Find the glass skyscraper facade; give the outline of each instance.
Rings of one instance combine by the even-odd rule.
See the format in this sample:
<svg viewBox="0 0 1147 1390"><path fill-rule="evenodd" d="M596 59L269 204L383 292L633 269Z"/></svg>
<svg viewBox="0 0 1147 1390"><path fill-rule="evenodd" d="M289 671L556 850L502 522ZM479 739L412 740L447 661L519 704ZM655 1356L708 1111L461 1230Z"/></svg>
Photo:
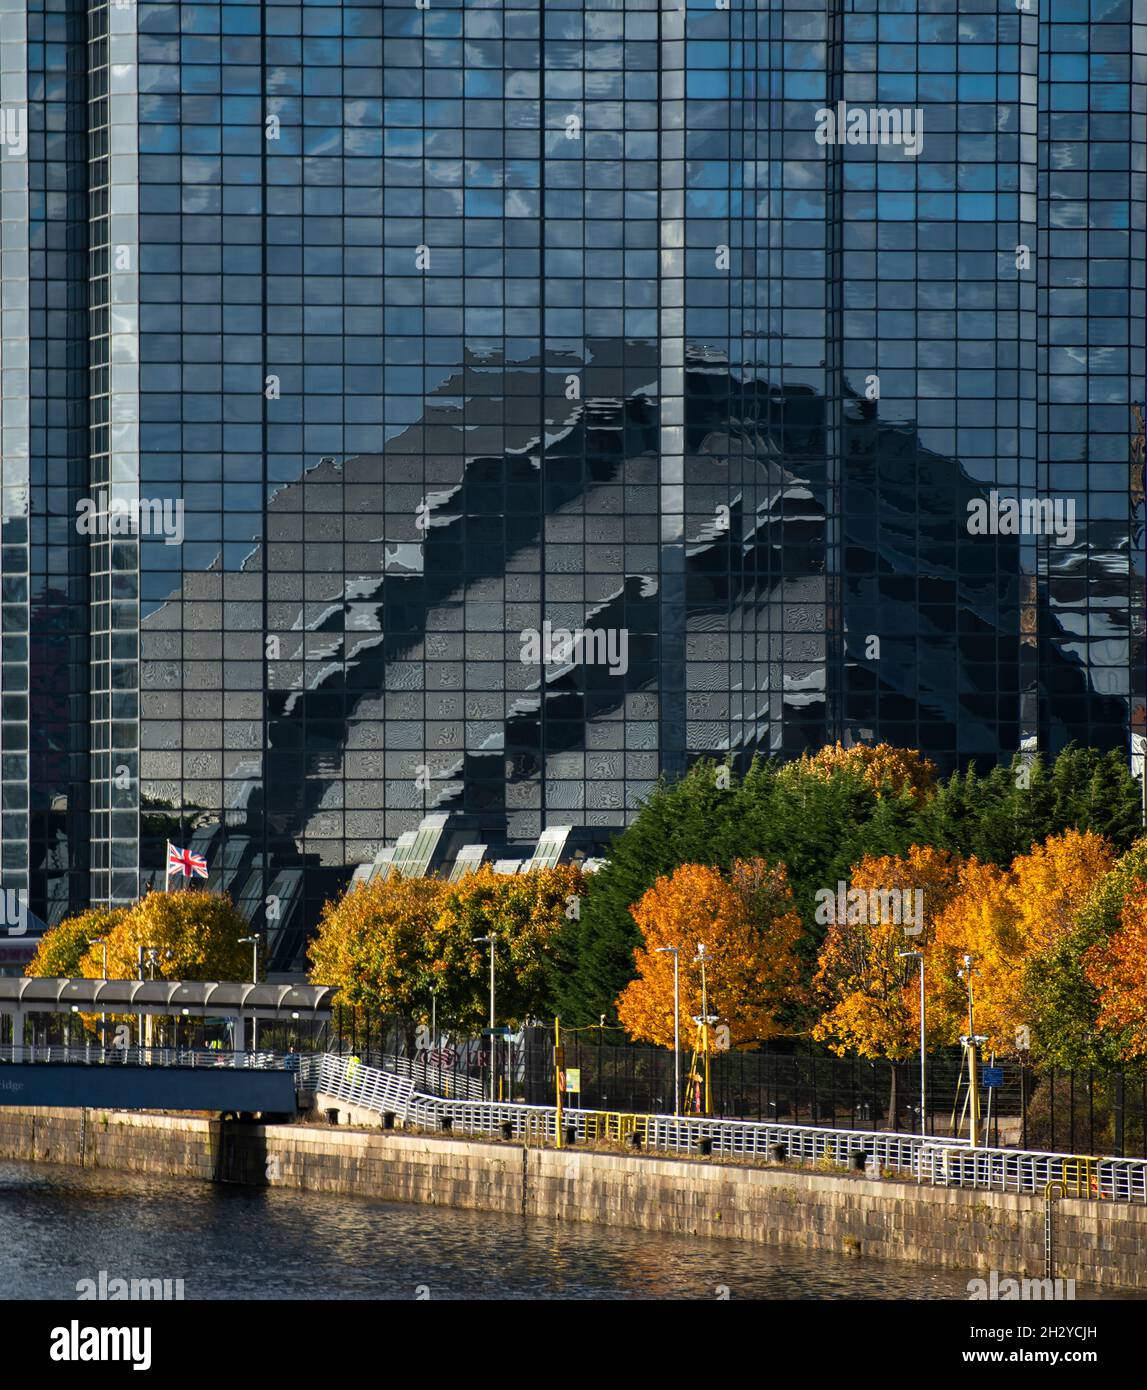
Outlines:
<svg viewBox="0 0 1147 1390"><path fill-rule="evenodd" d="M194 841L288 965L323 898L432 813L507 853L559 824L602 846L656 783L701 756L791 755L839 738L916 746L946 769L1079 742L1126 749L1144 726L1144 279L1147 214L1147 4L1136 0L665 0L331 3L0 0L0 368L3 477L0 792L3 880L49 922L86 901L129 902L163 870L165 840Z"/></svg>

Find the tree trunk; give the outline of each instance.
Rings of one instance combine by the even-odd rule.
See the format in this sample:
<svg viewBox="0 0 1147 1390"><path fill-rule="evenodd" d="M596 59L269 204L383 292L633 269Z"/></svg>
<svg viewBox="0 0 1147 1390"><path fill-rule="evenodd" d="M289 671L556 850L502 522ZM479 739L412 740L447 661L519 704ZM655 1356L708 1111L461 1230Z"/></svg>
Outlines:
<svg viewBox="0 0 1147 1390"><path fill-rule="evenodd" d="M887 1129L894 1131L898 1129L898 1071L896 1062L890 1061L890 1067L891 1075L888 1120Z"/></svg>

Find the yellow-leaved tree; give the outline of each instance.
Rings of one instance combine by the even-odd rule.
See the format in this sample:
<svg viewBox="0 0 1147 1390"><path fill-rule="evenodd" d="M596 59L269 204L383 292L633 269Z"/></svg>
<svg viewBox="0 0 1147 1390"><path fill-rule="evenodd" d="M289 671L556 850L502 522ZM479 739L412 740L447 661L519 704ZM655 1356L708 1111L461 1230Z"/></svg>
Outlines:
<svg viewBox="0 0 1147 1390"><path fill-rule="evenodd" d="M238 944L241 937L250 934L250 925L226 894L192 890L164 893L153 890L118 918L106 936L109 979L137 978L140 947L154 949L155 961L145 961L146 976L159 979L233 981L250 979L252 959L250 947ZM103 948L91 946L81 961L81 973L87 978L99 978L103 972Z"/></svg>
<svg viewBox="0 0 1147 1390"><path fill-rule="evenodd" d="M525 874L500 875L487 866L447 886L430 937L431 968L439 988L439 1012L461 1028L480 1028L488 1019L489 946L475 942L474 938L494 935L495 989L498 1023L519 1022L530 1016L541 1016L551 1011L557 965L555 954L562 926L577 912L586 889L586 879L577 865L563 864Z"/></svg>
<svg viewBox="0 0 1147 1390"><path fill-rule="evenodd" d="M1031 1008L1025 969L1029 962L1047 953L1068 936L1099 879L1111 868L1115 858L1110 842L1097 834L1070 829L1016 857L1006 872L970 859L961 874L959 890L937 919L929 976L937 1031L949 1043L967 1032L967 987L958 975L965 954L972 957L976 1033L987 1038L987 1052L1015 1053Z"/></svg>
<svg viewBox="0 0 1147 1390"><path fill-rule="evenodd" d="M97 908L88 909L65 918L42 936L33 959L27 967L26 975L38 977L80 978L86 976L83 966L93 939L101 938L105 939L130 910L126 908ZM102 947L97 956L99 963L97 975L102 975Z"/></svg>
<svg viewBox="0 0 1147 1390"><path fill-rule="evenodd" d="M960 862L950 852L912 845L904 856L866 856L852 869L845 892L826 889L823 907L828 910L828 926L819 956L813 989L823 1011L811 1034L839 1055L850 1052L895 1063L917 1054L919 1047L919 1004L918 963L900 956L900 951L923 950L927 959L933 922L955 891ZM895 1128L898 1106L896 1066L891 1067L889 1120Z"/></svg>
<svg viewBox="0 0 1147 1390"><path fill-rule="evenodd" d="M394 876L357 885L339 899L325 903L316 934L308 948L311 981L339 988L339 1003L416 1020L430 1009L430 991L433 984L431 934L448 886L440 879Z"/></svg>
<svg viewBox="0 0 1147 1390"><path fill-rule="evenodd" d="M915 965L899 956L902 951L924 949L930 941L931 924L955 891L960 861L948 852L914 845L904 856L866 856L852 869L841 909L832 901L826 902L832 913L819 956L813 988L824 1010L812 1034L841 1055L851 1051L865 1057L899 1061L918 1052L919 1007Z"/></svg>
<svg viewBox="0 0 1147 1390"><path fill-rule="evenodd" d="M464 1030L482 1027L488 1016L489 949L473 938L495 935L495 992L499 1023L515 1022L550 1010L558 933L570 914L575 913L586 888L584 876L576 865L560 865L532 873L502 876L487 865L451 884L440 879L393 876L357 886L339 900L325 905L317 935L309 946L311 980L340 987L340 1003L400 1017L410 1025L430 1018L432 993L436 993L438 1021Z"/></svg>
<svg viewBox="0 0 1147 1390"><path fill-rule="evenodd" d="M803 928L782 865L771 866L761 859L734 860L726 877L717 868L696 864L681 865L670 875L660 877L630 910L643 937L633 955L638 973L618 998L618 1016L630 1037L672 1047L674 1040L673 996L674 968L672 955L657 953L660 947L676 946L680 953L680 1027L682 1040L694 1037L693 1017L701 1015L701 966L696 960L698 944L705 944L707 957L706 978L709 1011L729 1027L732 1046L748 1045L778 1034L784 1014L801 999L798 942Z"/></svg>
<svg viewBox="0 0 1147 1390"><path fill-rule="evenodd" d="M90 944L101 937L107 944L107 974L110 979L135 979L139 971L139 947L154 949L156 958L145 961L148 978L196 980L242 980L250 977L251 955L247 947L239 945L239 937L250 934L250 925L225 894L189 890L167 894L154 891L130 908L93 908L66 918L43 936L28 974L95 979L104 976L104 948Z"/></svg>
<svg viewBox="0 0 1147 1390"><path fill-rule="evenodd" d="M105 946L91 944L100 937L106 944L107 977L111 979L136 979L140 970L139 948L145 948L144 978L230 981L250 979L252 958L249 946L240 945L239 938L251 933L249 923L225 894L191 890L169 893L153 891L130 908L94 908L65 919L43 937L28 974L95 979L104 977ZM94 1029L98 1014L80 1014L84 1027ZM112 1020L134 1021L135 1015L110 1014ZM159 1019L157 1036L162 1036L169 1023Z"/></svg>
<svg viewBox="0 0 1147 1390"><path fill-rule="evenodd" d="M1010 872L972 857L961 864L956 892L936 918L927 958L926 997L929 1031L941 1045L955 1044L959 1037L967 1033L967 988L960 975L965 955L971 955L980 974L974 981L976 999L982 1003L984 970L991 979L1001 969L997 961L1018 959L1020 947L1015 929L1016 915ZM982 1018L976 1017L977 1032L982 1032Z"/></svg>

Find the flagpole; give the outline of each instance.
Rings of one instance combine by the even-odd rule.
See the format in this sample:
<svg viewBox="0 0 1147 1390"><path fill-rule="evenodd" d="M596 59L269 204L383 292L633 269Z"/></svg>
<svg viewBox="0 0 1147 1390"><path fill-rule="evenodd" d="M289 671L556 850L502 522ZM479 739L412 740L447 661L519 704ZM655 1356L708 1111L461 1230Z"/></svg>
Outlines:
<svg viewBox="0 0 1147 1390"><path fill-rule="evenodd" d="M172 846L169 839L166 843L165 870L164 894L168 894L169 888L171 853Z"/></svg>

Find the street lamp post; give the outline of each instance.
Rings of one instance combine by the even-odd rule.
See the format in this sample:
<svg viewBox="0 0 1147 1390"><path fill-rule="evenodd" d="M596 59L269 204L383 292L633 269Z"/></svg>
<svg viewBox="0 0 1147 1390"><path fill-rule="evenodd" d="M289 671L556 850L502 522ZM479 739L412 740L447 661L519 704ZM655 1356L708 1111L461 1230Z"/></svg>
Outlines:
<svg viewBox="0 0 1147 1390"><path fill-rule="evenodd" d="M680 1038L679 1034L680 1016L679 981L679 948L675 946L656 948L656 953L668 953L673 955L674 979L674 1115L680 1115Z"/></svg>
<svg viewBox="0 0 1147 1390"><path fill-rule="evenodd" d="M257 972L259 936L253 935L238 939L240 944L251 944L253 948L252 975L252 984L257 986ZM257 1049L257 1006L253 1004L252 1011L252 1030L251 1049L253 1054Z"/></svg>
<svg viewBox="0 0 1147 1390"><path fill-rule="evenodd" d="M495 1087L496 1055L495 1021L496 1013L495 984L495 945L497 937L492 931L489 935L472 938L476 944L485 944L489 946L489 1013L490 1061L489 1080L491 1102L496 1099Z"/></svg>
<svg viewBox="0 0 1147 1390"><path fill-rule="evenodd" d="M159 959L159 947L145 943L137 948L137 969L139 982L143 982L145 956L150 972L150 979L154 982L156 965ZM145 1026L141 1013L139 1024L139 1045L151 1049L153 1038L153 1017L149 1012ZM172 953L170 949L165 952L165 959L171 959ZM146 1041L144 1036L146 1027Z"/></svg>
<svg viewBox="0 0 1147 1390"><path fill-rule="evenodd" d="M710 1059L710 1027L716 1020L716 1016L709 1016L707 1001L707 981L706 966L710 958L707 953L707 946L703 943L698 943L698 953L693 962L701 964L702 1006L702 1015L694 1021L699 1025L704 1061L704 1114L712 1115Z"/></svg>
<svg viewBox="0 0 1147 1390"><path fill-rule="evenodd" d="M918 960L919 966L920 1053L920 1095L921 1135L926 1135L926 1062L925 1039L925 965L923 950L898 951L898 957Z"/></svg>
<svg viewBox="0 0 1147 1390"><path fill-rule="evenodd" d="M438 990L436 986L431 988L432 1009L431 1032L431 1046L435 1053L438 1088L438 1094L442 1093L441 1072L441 1059L437 1041L436 1007Z"/></svg>
<svg viewBox="0 0 1147 1390"><path fill-rule="evenodd" d="M970 1143L973 1148L977 1147L979 1136L977 1053L977 1043L986 1041L986 1037L976 1037L974 1030L974 994L973 979L980 972L973 970L973 957L966 953L963 958L963 968L957 971L957 976L965 981L968 995L968 1035L962 1039L968 1052L969 1066L969 1095Z"/></svg>

